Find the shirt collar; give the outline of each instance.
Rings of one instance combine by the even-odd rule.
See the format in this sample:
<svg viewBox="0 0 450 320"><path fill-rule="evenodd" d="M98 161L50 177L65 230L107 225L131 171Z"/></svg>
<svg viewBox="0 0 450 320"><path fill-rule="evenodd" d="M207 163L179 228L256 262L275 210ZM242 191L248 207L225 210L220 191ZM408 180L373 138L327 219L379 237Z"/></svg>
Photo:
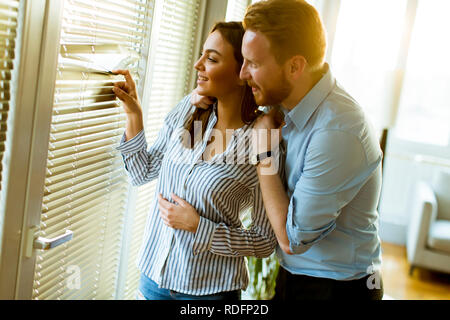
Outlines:
<svg viewBox="0 0 450 320"><path fill-rule="evenodd" d="M328 64L325 64L326 71L320 80L294 108L290 111L284 110L286 118L295 123L298 129L298 130L302 130L306 123L312 115L313 113L331 91L335 84L335 80L331 72Z"/></svg>

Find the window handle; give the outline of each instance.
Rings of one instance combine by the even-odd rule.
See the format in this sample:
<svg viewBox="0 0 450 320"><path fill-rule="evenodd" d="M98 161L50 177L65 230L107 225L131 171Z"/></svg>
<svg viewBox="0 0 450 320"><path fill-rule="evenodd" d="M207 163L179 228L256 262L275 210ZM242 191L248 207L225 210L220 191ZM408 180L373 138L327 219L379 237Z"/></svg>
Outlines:
<svg viewBox="0 0 450 320"><path fill-rule="evenodd" d="M56 247L71 240L73 237L73 232L69 230L67 230L64 234L50 239L42 237L39 237L33 241L33 248L36 249L48 250Z"/></svg>

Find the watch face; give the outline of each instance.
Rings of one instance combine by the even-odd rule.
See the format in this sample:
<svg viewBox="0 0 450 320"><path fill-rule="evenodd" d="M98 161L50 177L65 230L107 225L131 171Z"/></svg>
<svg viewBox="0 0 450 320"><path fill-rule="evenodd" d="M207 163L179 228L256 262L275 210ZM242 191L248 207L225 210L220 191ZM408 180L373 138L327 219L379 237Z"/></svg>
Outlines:
<svg viewBox="0 0 450 320"><path fill-rule="evenodd" d="M250 164L254 165L257 164L258 160L257 159L257 155L251 155L249 159Z"/></svg>

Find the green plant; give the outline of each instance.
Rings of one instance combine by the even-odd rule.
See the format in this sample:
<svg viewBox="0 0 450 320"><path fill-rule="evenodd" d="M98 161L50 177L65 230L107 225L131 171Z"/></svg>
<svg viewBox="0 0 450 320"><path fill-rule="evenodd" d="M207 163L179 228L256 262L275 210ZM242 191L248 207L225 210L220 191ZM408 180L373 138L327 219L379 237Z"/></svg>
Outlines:
<svg viewBox="0 0 450 320"><path fill-rule="evenodd" d="M278 274L279 264L274 252L270 257L261 259L260 258L250 257L247 258L248 262L249 276L250 279L248 288L243 294L243 299L260 300L269 300L274 296L275 292L276 279Z"/></svg>
<svg viewBox="0 0 450 320"><path fill-rule="evenodd" d="M275 253L272 254L272 255L266 258L246 257L249 274L249 285L242 295L242 299L257 300L269 300L274 296L275 292L276 279L278 274L279 266ZM242 213L241 219L245 228L249 228L251 224L251 208Z"/></svg>

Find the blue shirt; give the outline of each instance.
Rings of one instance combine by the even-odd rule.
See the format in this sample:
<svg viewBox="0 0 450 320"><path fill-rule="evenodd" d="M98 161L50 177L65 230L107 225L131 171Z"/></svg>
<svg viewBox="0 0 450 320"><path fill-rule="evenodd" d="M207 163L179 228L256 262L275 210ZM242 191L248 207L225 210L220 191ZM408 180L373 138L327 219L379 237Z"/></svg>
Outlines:
<svg viewBox="0 0 450 320"><path fill-rule="evenodd" d="M154 144L148 149L144 130L127 142L124 136L118 149L122 153L126 169L133 185L142 185L157 178L156 191L148 196L153 198L147 220L137 263L139 270L154 281L162 288L193 295L205 295L246 288L249 282L245 256L267 257L274 251L277 241L265 212L256 167L249 163L251 135L253 124L246 125L234 132L224 153L217 154L207 161L202 157L217 120L216 109L211 113L204 136L196 142L192 150L184 147L180 138L185 133L184 124L195 109L190 103L190 96L186 96L167 116ZM156 195L160 193L170 201L172 192L185 200L195 208L200 216L200 220L196 233L170 228L161 221ZM247 209L251 210L251 226L245 229L240 219L242 213ZM283 160L282 153L278 153L279 159ZM282 160L279 171L284 169Z"/></svg>
<svg viewBox="0 0 450 320"><path fill-rule="evenodd" d="M281 265L291 273L340 280L349 280L358 279L379 269L381 262L381 248L378 233L378 215L377 208L381 186L381 165L382 153L374 131L357 102L337 84L328 67L327 72L298 105L289 112L285 110L285 125L282 129L282 135L287 147L287 154L285 170L290 201L287 218L286 228L291 250L295 255L287 255L278 246L277 253Z"/></svg>

